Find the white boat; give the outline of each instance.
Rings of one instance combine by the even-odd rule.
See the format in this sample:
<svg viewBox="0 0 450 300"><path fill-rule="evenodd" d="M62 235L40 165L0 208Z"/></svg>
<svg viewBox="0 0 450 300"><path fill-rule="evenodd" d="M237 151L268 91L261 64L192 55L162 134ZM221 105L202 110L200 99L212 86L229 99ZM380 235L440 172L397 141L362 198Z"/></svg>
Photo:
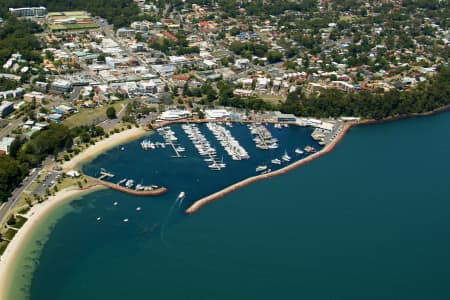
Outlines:
<svg viewBox="0 0 450 300"><path fill-rule="evenodd" d="M266 170L262 172L260 173L262 174L266 174L271 172L271 169L270 168Z"/></svg>
<svg viewBox="0 0 450 300"><path fill-rule="evenodd" d="M100 221L101 219L101 217L97 217L97 221Z"/></svg>
<svg viewBox="0 0 450 300"><path fill-rule="evenodd" d="M119 181L118 182L117 184L120 185L126 182L127 180L127 178L125 178Z"/></svg>
<svg viewBox="0 0 450 300"><path fill-rule="evenodd" d="M114 202L113 205L116 206L118 205L118 202Z"/></svg>
<svg viewBox="0 0 450 300"><path fill-rule="evenodd" d="M299 148L296 148L295 151L295 153L299 154L303 154L305 152Z"/></svg>
<svg viewBox="0 0 450 300"><path fill-rule="evenodd" d="M266 170L267 168L267 166L265 165L259 165L261 166L257 166L255 170L257 171L255 172L260 172Z"/></svg>
<svg viewBox="0 0 450 300"><path fill-rule="evenodd" d="M282 160L288 162L292 159L291 158L287 153L286 151L282 157Z"/></svg>
<svg viewBox="0 0 450 300"><path fill-rule="evenodd" d="M124 221L122 222L126 222L130 221L126 218L122 220Z"/></svg>
<svg viewBox="0 0 450 300"><path fill-rule="evenodd" d="M127 188L131 188L134 184L134 180L132 179L130 179L126 181L125 185Z"/></svg>
<svg viewBox="0 0 450 300"><path fill-rule="evenodd" d="M177 198L179 200L184 199L185 195L185 192L183 191L181 192L180 192Z"/></svg>
<svg viewBox="0 0 450 300"><path fill-rule="evenodd" d="M141 211L141 207L137 207L136 210L137 211Z"/></svg>
<svg viewBox="0 0 450 300"><path fill-rule="evenodd" d="M123 147L122 146L120 150L123 151L126 149Z"/></svg>
<svg viewBox="0 0 450 300"><path fill-rule="evenodd" d="M271 162L273 164L279 164L277 165L281 164L281 160L279 159L272 159Z"/></svg>

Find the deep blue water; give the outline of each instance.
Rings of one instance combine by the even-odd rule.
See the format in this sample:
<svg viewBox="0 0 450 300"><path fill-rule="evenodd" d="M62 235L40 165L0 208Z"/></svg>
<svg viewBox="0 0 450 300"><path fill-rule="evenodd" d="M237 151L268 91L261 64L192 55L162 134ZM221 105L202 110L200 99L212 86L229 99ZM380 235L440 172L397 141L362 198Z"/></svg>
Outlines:
<svg viewBox="0 0 450 300"><path fill-rule="evenodd" d="M168 214L178 192L185 190L188 196L183 206L231 181L254 174L254 165L272 159L252 153L252 161L239 161L240 166L233 170L231 163L224 171L214 173L193 155L183 159L170 159L171 152L160 152L158 158L139 149L138 141L125 146L125 151L111 150L85 167L86 172L93 174L103 167L117 175L115 179L132 176L138 181L166 186L171 190L165 196L150 198L134 197L110 190L95 192L64 205L54 213L55 222L44 222L32 243L47 240L38 251L24 253L24 261L34 260L36 266L30 284L31 299L439 299L450 299L450 209L448 175L450 164L450 113L377 125L353 128L332 153L287 174L251 185L205 207L193 216L184 216L182 207L176 207ZM291 135L279 149L280 153L311 142L302 128L291 128L279 134ZM18 278L31 272L23 266L14 276ZM236 136L244 137L247 131L235 127ZM18 280L15 289L22 289L27 280ZM134 210L138 206L142 207L141 213ZM251 141L245 147L250 150ZM180 142L187 147L189 142Z"/></svg>

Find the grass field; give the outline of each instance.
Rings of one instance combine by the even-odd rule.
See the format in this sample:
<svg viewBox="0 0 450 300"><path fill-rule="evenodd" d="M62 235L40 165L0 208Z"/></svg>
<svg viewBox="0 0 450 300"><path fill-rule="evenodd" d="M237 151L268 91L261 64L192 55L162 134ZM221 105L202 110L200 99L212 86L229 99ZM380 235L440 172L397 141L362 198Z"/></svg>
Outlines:
<svg viewBox="0 0 450 300"><path fill-rule="evenodd" d="M85 23L81 24L57 24L49 25L49 27L52 31L71 30L79 30L90 29L94 29L98 28L98 25L94 23Z"/></svg>
<svg viewBox="0 0 450 300"><path fill-rule="evenodd" d="M10 228L8 228L4 234L4 239L8 240L8 241L12 240L12 238L16 235L17 231L17 230Z"/></svg>
<svg viewBox="0 0 450 300"><path fill-rule="evenodd" d="M8 247L9 242L7 241L1 241L0 244L0 255L2 255L6 249L7 245Z"/></svg>
<svg viewBox="0 0 450 300"><path fill-rule="evenodd" d="M263 100L274 104L278 104L285 101L285 97L276 95L258 94L257 96Z"/></svg>
<svg viewBox="0 0 450 300"><path fill-rule="evenodd" d="M62 123L70 128L82 125L88 125L97 124L107 119L106 111L109 105L104 105L106 106L95 108L80 108L79 112L65 119ZM117 114L122 107L122 104L126 105L130 100L122 100L124 101L117 102L112 105L115 107Z"/></svg>
<svg viewBox="0 0 450 300"><path fill-rule="evenodd" d="M27 220L27 218L21 216L17 216L15 217L16 219L16 224L10 226L18 229L19 229L24 225Z"/></svg>

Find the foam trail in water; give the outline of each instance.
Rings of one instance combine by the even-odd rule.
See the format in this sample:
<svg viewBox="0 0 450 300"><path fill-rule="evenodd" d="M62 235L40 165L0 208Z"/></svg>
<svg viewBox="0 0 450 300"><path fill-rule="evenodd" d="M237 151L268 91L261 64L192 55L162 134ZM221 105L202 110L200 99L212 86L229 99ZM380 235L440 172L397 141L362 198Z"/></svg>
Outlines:
<svg viewBox="0 0 450 300"><path fill-rule="evenodd" d="M166 217L163 223L162 224L160 233L160 237L163 244L168 248L170 248L170 246L165 242L164 238L164 234L165 226L168 224L170 217L171 216L176 205L179 200L178 196L170 208Z"/></svg>

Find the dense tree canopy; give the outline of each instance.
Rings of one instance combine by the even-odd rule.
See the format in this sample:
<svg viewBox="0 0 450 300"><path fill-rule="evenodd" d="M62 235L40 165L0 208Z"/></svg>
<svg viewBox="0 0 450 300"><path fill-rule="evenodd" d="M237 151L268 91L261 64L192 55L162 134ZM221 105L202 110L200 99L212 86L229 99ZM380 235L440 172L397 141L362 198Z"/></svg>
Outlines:
<svg viewBox="0 0 450 300"><path fill-rule="evenodd" d="M19 83L17 81L8 79L6 78L0 78L0 91L5 91L14 89L18 87L19 85Z"/></svg>
<svg viewBox="0 0 450 300"><path fill-rule="evenodd" d="M9 196L11 191L17 186L19 185L23 178L27 170L16 160L6 155L0 155L0 203L6 201Z"/></svg>
<svg viewBox="0 0 450 300"><path fill-rule="evenodd" d="M107 19L108 21L116 26L124 26L129 24L132 20L137 18L140 12L140 11L136 4L131 0L72 0L68 1L52 0L2 0L0 4L0 16L7 16L9 7L44 6L50 11L86 10L95 16L100 16Z"/></svg>
<svg viewBox="0 0 450 300"><path fill-rule="evenodd" d="M30 165L35 165L44 159L48 155L53 155L66 146L67 141L72 139L69 130L66 126L60 124L52 123L48 129L34 133L32 137L29 141L25 143L17 157L21 160L21 161Z"/></svg>
<svg viewBox="0 0 450 300"><path fill-rule="evenodd" d="M39 41L33 34L41 31L40 26L33 22L26 20L19 20L11 15L0 29L0 64L2 65L13 53L18 52L23 55L24 59L31 60L38 62L41 61L40 51L41 45Z"/></svg>
<svg viewBox="0 0 450 300"><path fill-rule="evenodd" d="M433 78L428 82L421 83L410 91L406 92L399 92L397 89L384 94L364 92L352 93L347 94L337 90L331 89L322 91L319 96L305 96L300 90L289 94L285 103L281 105L280 109L284 112L303 116L326 117L353 116L378 119L393 116L430 111L439 107L450 104L450 68L446 67L441 69L437 76Z"/></svg>

